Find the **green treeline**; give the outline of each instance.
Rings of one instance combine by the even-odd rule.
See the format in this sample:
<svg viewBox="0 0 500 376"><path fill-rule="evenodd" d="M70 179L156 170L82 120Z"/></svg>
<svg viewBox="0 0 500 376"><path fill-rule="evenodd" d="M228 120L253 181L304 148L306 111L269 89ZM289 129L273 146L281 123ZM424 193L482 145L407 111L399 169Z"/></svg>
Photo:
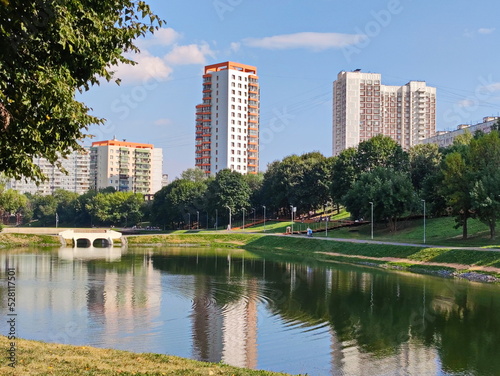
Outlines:
<svg viewBox="0 0 500 376"><path fill-rule="evenodd" d="M141 195L127 192L116 192L111 188L78 196L70 192L56 191L52 196L26 195L0 188L0 213L9 216L21 214L25 223L33 219L43 226L53 226L57 214L60 225L102 225L133 226L145 221L164 229L195 228L212 228L228 223L230 213L232 221L262 219L265 213L267 218L290 218L292 207L296 207L295 218L305 218L313 212L323 212L327 208L339 210L343 206L351 215L352 219L364 219L386 224L392 231L396 231L399 219L414 215L422 216L425 208L427 217L449 215L455 218L456 228L462 227L463 239L467 238L467 224L469 219L476 218L488 226L493 240L500 210L500 121L491 133L466 133L456 138L451 147L441 148L434 144L419 144L405 152L392 138L380 135L345 150L339 156L327 157L318 152L289 156L269 164L266 172L255 175L242 175L236 171L224 170L209 178L199 169L187 169L181 176L157 192L151 202L146 203Z"/></svg>
<svg viewBox="0 0 500 376"><path fill-rule="evenodd" d="M345 207L353 219L370 219L372 214L375 222L385 223L393 231L397 230L398 219L413 215L423 215L424 207L428 216L453 215L457 226L463 228L463 238L467 239L467 221L471 218L477 218L489 226L491 238L495 237L495 228L500 206L500 137L497 128L490 133L466 133L456 138L449 148L439 148L434 144L419 144L405 152L392 138L380 135L345 150L338 156L328 158L317 152L289 156L269 164L265 173L244 176L238 173L227 170L220 171L215 177L205 177L201 171L188 170L182 176L155 194L151 209L151 222L158 226L170 228L213 228L217 216L219 223L227 223L230 211L233 218L242 218L243 214L250 218L262 218L265 210L268 218L282 217L290 218L292 206L298 208L295 217L306 217L313 211L323 211L325 207L336 208Z"/></svg>

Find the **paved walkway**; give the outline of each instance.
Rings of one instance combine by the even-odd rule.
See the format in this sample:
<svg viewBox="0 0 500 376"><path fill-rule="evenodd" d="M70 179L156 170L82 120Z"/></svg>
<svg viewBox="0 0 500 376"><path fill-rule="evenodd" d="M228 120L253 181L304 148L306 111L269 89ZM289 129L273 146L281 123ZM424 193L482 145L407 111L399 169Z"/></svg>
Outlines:
<svg viewBox="0 0 500 376"><path fill-rule="evenodd" d="M464 250L470 250L492 252L500 252L500 248L492 248L470 247L445 246L441 245L420 244L410 243L390 242L386 241L366 240L357 239L341 238L332 238L328 237L314 236L313 239L325 240L326 241L346 242L350 243L371 244L379 244L401 246L407 246L423 248L438 248ZM265 235L289 237L302 238L306 235L293 235L275 234L269 233Z"/></svg>

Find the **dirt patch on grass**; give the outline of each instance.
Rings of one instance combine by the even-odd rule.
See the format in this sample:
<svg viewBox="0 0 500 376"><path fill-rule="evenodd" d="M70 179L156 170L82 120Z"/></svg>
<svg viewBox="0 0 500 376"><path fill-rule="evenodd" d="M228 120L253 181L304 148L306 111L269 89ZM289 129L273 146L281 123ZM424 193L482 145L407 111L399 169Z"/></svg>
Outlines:
<svg viewBox="0 0 500 376"><path fill-rule="evenodd" d="M332 256L341 257L346 257L363 260L380 261L393 262L406 263L414 265L431 266L441 266L447 268L451 268L459 270L479 271L500 274L500 268L488 266L482 266L472 265L453 263L442 263L413 260L405 258L387 257L374 257L354 255L346 255L341 253L327 252L316 252L318 253Z"/></svg>

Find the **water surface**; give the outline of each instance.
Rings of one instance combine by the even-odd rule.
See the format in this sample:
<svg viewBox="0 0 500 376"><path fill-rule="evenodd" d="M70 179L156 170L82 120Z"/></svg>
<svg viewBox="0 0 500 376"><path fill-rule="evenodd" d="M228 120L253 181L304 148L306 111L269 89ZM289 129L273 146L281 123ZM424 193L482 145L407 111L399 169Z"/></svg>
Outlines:
<svg viewBox="0 0 500 376"><path fill-rule="evenodd" d="M240 250L220 250L184 247L156 249L63 249L52 251L1 252L0 263L2 296L6 297L5 269L15 267L17 275L17 331L22 338L62 343L168 354L244 367L313 375L500 375L500 286L489 285L337 264L327 268L304 260L290 263ZM6 318L8 301L4 297L0 304L0 314Z"/></svg>

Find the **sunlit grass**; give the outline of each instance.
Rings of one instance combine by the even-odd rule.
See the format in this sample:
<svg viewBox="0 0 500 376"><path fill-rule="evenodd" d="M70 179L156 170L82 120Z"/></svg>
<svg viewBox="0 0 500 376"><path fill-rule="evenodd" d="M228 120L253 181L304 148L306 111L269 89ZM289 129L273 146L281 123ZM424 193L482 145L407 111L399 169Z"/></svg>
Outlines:
<svg viewBox="0 0 500 376"><path fill-rule="evenodd" d="M258 375L263 376L282 375L286 374L245 369L234 367L219 363L205 363L178 357L148 353L135 353L117 350L101 349L91 347L54 344L16 339L16 345L17 349L16 354L17 364L15 369L8 366L8 362L5 355L0 365L0 374L8 376L28 375L89 376L111 376L128 375L141 376L152 375L159 376L163 375L176 376L184 375L197 376L207 376L214 375L229 376L236 375L249 376ZM6 337L0 335L0 344L6 355L10 345Z"/></svg>

